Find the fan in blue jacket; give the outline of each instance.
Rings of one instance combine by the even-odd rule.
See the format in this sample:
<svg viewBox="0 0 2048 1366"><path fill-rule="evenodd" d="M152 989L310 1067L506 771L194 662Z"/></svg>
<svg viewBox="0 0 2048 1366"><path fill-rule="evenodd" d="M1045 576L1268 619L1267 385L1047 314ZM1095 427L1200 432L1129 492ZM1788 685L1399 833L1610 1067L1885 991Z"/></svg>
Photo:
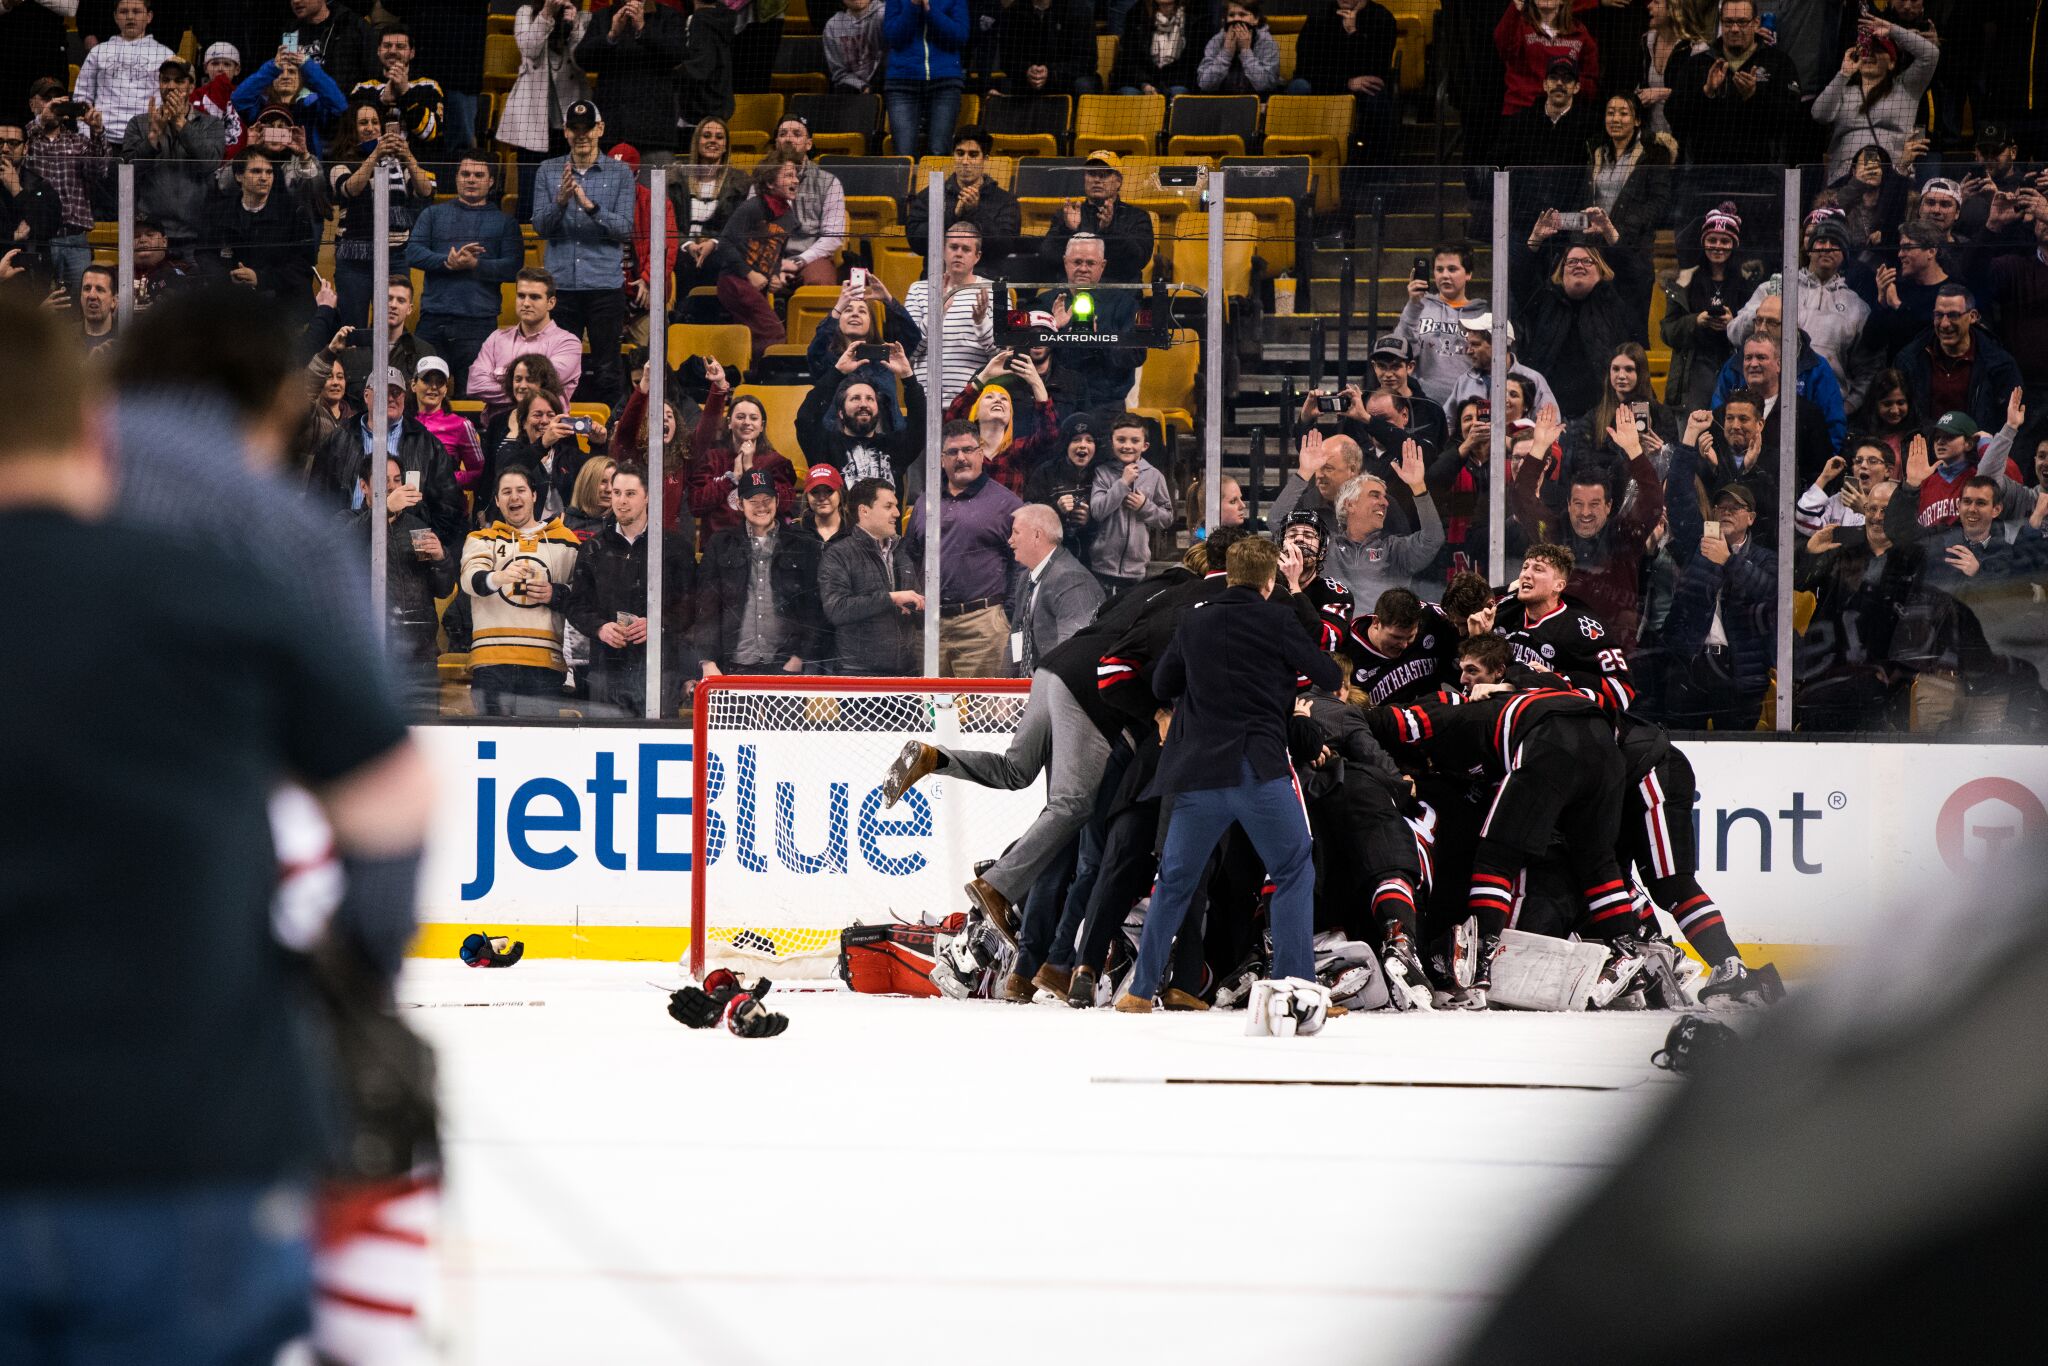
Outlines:
<svg viewBox="0 0 2048 1366"><path fill-rule="evenodd" d="M970 33L968 0L886 0L882 32L887 46L887 108L897 156L950 155L963 82L962 56Z"/></svg>

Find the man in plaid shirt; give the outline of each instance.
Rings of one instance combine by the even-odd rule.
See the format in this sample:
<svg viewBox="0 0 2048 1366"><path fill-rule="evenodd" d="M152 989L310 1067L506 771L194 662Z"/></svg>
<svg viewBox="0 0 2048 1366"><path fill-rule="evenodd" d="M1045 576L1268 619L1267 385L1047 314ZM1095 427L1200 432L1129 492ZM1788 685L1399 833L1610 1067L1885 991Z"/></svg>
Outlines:
<svg viewBox="0 0 2048 1366"><path fill-rule="evenodd" d="M75 96L100 108L107 124L124 130L131 119L147 111L158 95L158 71L164 62L176 59L177 54L147 33L153 17L148 0L119 0L113 13L118 35L98 43L87 53L76 80Z"/></svg>
<svg viewBox="0 0 2048 1366"><path fill-rule="evenodd" d="M56 192L62 208L63 232L48 244L53 274L73 298L78 298L82 273L93 258L88 238L95 219L93 199L106 174L109 148L104 135L104 113L97 106L88 110L82 119L60 117L55 106L69 97L61 82L45 76L33 85L29 99L28 164Z"/></svg>

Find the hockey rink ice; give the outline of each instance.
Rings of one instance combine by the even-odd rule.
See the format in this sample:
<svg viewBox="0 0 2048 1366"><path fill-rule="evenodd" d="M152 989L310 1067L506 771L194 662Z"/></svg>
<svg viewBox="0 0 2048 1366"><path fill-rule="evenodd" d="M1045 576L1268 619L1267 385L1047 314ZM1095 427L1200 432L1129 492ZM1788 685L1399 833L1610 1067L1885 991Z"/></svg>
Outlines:
<svg viewBox="0 0 2048 1366"><path fill-rule="evenodd" d="M1086 1362L1102 1361L1431 1363L1449 1349L1563 1207L1601 1172L1679 1082L1650 1064L1674 1013L1349 1015L1310 1040L1247 1039L1241 1013L1150 1015L776 990L769 1003L791 1019L785 1035L764 1041L684 1028L667 1017L665 991L682 982L673 964L530 960L503 971L413 959L399 988L408 1019L439 1047L449 1181L432 1305L448 1361L481 1363Z"/></svg>

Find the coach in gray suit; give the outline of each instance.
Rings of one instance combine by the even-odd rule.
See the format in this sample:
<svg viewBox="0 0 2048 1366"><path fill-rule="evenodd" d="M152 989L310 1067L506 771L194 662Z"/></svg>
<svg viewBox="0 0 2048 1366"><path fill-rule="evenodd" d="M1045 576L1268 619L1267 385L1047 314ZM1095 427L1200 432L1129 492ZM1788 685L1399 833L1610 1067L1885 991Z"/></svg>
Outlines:
<svg viewBox="0 0 2048 1366"><path fill-rule="evenodd" d="M1009 543L1018 567L1008 617L1018 625L1013 661L1022 675L1030 678L1039 660L1093 619L1105 596L1095 576L1061 545L1064 525L1059 514L1046 504L1026 504L1013 513Z"/></svg>

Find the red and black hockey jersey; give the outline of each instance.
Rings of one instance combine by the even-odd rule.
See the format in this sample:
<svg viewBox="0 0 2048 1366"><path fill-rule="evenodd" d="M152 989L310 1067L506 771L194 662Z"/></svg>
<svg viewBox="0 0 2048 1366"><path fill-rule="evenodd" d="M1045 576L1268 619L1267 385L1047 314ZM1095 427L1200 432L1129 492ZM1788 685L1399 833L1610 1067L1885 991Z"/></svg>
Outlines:
<svg viewBox="0 0 2048 1366"><path fill-rule="evenodd" d="M1637 696L1630 680L1627 659L1618 639L1597 617L1566 596L1553 610L1532 618L1519 600L1502 601L1498 609L1494 631L1507 640L1514 659L1527 667L1556 673L1617 716L1628 711Z"/></svg>
<svg viewBox="0 0 2048 1366"><path fill-rule="evenodd" d="M1447 773L1480 772L1499 780L1516 766L1519 744L1535 726L1554 716L1605 716L1600 704L1576 691L1544 689L1499 694L1475 701L1461 701L1450 695L1401 706L1368 708L1365 716L1375 738L1398 757L1403 750L1424 754L1439 771Z"/></svg>
<svg viewBox="0 0 2048 1366"><path fill-rule="evenodd" d="M1352 626L1355 610L1354 597L1350 589L1340 582L1325 576L1316 576L1303 587L1302 594L1315 609L1320 623L1319 648L1327 654L1340 651Z"/></svg>
<svg viewBox="0 0 2048 1366"><path fill-rule="evenodd" d="M1434 695L1439 689L1456 681L1458 633L1450 618L1436 604L1424 604L1424 621L1408 649L1395 656L1385 655L1371 645L1368 632L1375 619L1370 615L1353 620L1342 650L1352 662L1351 685L1366 695L1368 706L1397 705Z"/></svg>

